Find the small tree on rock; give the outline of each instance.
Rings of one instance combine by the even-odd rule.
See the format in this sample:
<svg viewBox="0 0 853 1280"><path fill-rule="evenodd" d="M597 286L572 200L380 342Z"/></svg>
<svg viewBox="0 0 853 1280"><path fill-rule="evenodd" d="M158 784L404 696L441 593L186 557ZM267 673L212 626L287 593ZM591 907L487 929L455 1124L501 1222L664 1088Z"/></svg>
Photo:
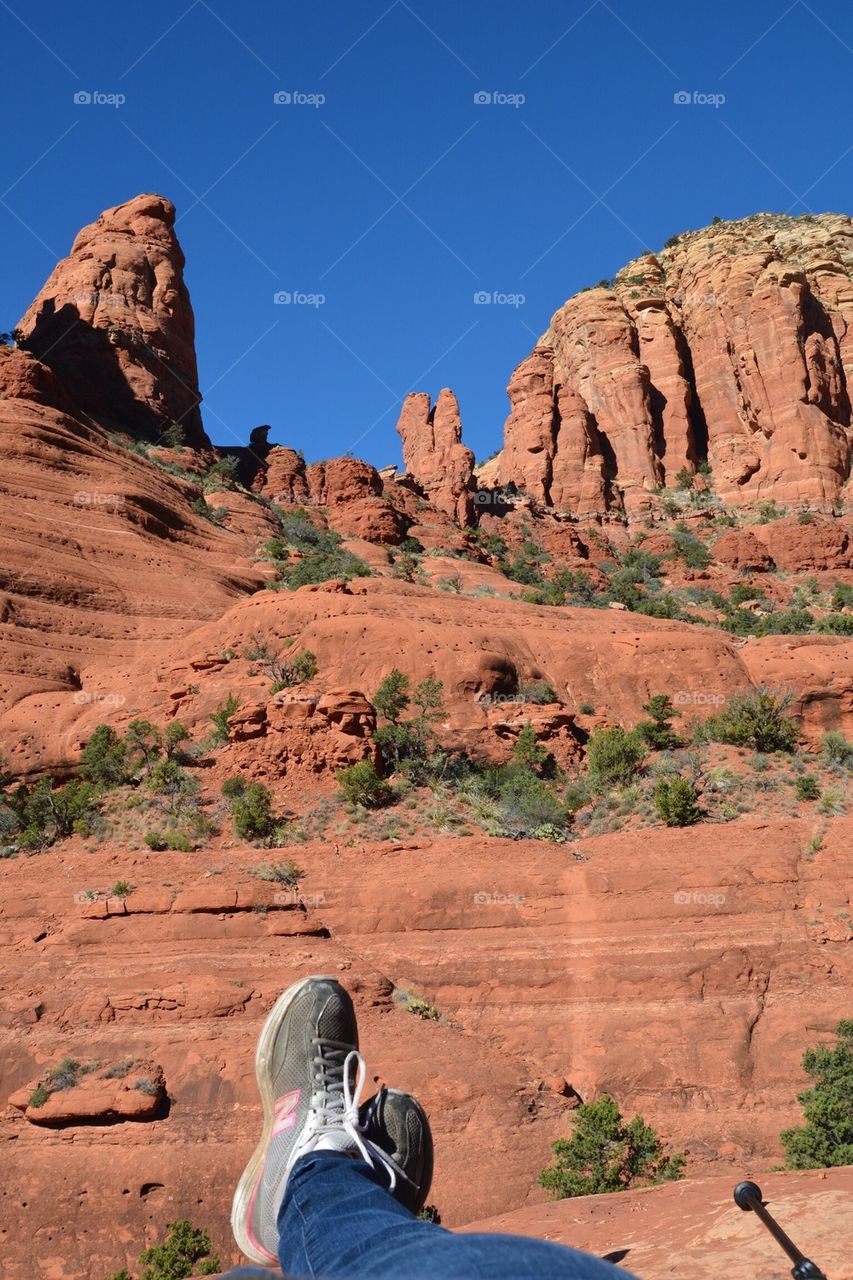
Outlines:
<svg viewBox="0 0 853 1280"><path fill-rule="evenodd" d="M802 1059L803 1068L813 1081L812 1087L798 1094L798 1100L803 1106L805 1125L784 1130L780 1136L787 1157L785 1166L790 1169L811 1169L853 1165L853 1019L838 1021L836 1029L837 1040L834 1046L822 1046L807 1050Z"/></svg>
<svg viewBox="0 0 853 1280"><path fill-rule="evenodd" d="M571 1139L559 1139L551 1145L556 1161L539 1175L540 1184L559 1198L622 1191L634 1186L647 1186L681 1178L685 1156L680 1154L665 1156L661 1139L638 1115L625 1125L616 1102L606 1094L594 1102L581 1104L573 1114L574 1130Z"/></svg>

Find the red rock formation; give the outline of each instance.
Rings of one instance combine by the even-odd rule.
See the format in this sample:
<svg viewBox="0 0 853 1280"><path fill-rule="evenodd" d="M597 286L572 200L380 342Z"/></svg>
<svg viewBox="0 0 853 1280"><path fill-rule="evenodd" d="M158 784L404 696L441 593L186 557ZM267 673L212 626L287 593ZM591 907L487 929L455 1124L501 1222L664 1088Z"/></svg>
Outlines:
<svg viewBox="0 0 853 1280"><path fill-rule="evenodd" d="M744 504L760 497L831 508L850 474L851 413L844 362L851 359L853 308L851 218L829 215L806 220L768 214L685 235L658 257L647 255L620 271L611 289L597 288L577 295L556 313L545 336L515 372L509 388L511 407L499 469L500 483L514 481L545 503L575 512L623 506L630 512L643 508L649 491L707 456L713 470L713 490L725 503ZM580 482L588 468L604 476L602 491Z"/></svg>
<svg viewBox="0 0 853 1280"><path fill-rule="evenodd" d="M184 258L174 232L175 206L159 195L143 195L107 211L78 234L69 256L57 265L46 284L19 324L27 349L52 368L79 409L110 428L157 438L171 422L180 423L187 443L196 448L209 446L198 409L201 399L194 346L194 317L183 276Z"/></svg>
<svg viewBox="0 0 853 1280"><path fill-rule="evenodd" d="M406 397L397 426L402 441L405 466L438 509L453 518L460 526L471 523L473 508L472 484L474 457L472 451L461 444L461 421L457 399L449 389L443 389L434 407L430 408L430 397L425 393L414 393Z"/></svg>
<svg viewBox="0 0 853 1280"><path fill-rule="evenodd" d="M768 572L774 568L774 562L764 542L751 531L744 529L730 529L713 543L712 553L716 562L741 573Z"/></svg>

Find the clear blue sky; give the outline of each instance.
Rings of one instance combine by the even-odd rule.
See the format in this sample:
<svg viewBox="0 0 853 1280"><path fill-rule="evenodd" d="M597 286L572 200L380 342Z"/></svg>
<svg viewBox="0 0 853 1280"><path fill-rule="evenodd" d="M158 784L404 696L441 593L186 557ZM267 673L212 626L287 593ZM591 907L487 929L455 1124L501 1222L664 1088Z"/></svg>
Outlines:
<svg viewBox="0 0 853 1280"><path fill-rule="evenodd" d="M303 449L310 460L351 450L379 465L399 459L396 413L404 393L451 386L460 397L466 440L481 458L500 444L508 376L566 297L681 230L762 210L850 212L853 207L853 9L834 0L717 0L713 3L623 0L333 0L318 4L268 0L228 6L223 0L146 0L145 5L0 0L4 137L0 179L3 258L1 329L15 323L81 225L140 191L160 191L176 202L195 311L206 426L219 444L245 440L253 425L270 422L275 440ZM75 93L124 94L124 105L74 104ZM274 303L276 292L326 296L322 305ZM725 104L673 102L677 92L725 96ZM274 102L275 93L325 96L325 102ZM476 292L525 299L475 304ZM524 100L476 103L476 93Z"/></svg>

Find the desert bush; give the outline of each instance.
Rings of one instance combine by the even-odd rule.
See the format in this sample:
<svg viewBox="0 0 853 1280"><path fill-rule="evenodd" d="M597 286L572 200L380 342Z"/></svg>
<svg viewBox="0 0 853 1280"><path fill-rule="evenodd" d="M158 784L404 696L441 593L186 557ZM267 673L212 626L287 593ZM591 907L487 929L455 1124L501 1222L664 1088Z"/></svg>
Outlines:
<svg viewBox="0 0 853 1280"><path fill-rule="evenodd" d="M803 1108L805 1124L784 1130L779 1136L786 1153L786 1167L790 1169L811 1169L853 1165L853 1019L840 1020L836 1027L836 1044L807 1050L802 1059L803 1068L814 1084L797 1096Z"/></svg>
<svg viewBox="0 0 853 1280"><path fill-rule="evenodd" d="M661 777L656 784L654 792L654 802L656 811L659 817L667 826L680 827L691 825L699 821L701 814L698 804L698 794L694 785L687 779L679 777L669 778Z"/></svg>
<svg viewBox="0 0 853 1280"><path fill-rule="evenodd" d="M392 789L386 781L378 774L372 761L365 760L337 772L336 776L346 801L357 806L370 809L382 807L390 802L393 797Z"/></svg>
<svg viewBox="0 0 853 1280"><path fill-rule="evenodd" d="M656 694L651 697L648 703L643 705L643 709L651 718L647 721L639 722L635 728L640 737L654 750L668 750L678 745L680 740L672 729L672 719L681 715L680 711L676 711L669 696L664 694Z"/></svg>
<svg viewBox="0 0 853 1280"><path fill-rule="evenodd" d="M795 787L795 792L797 799L810 801L819 799L820 795L820 789L818 781L813 775L801 774L796 778Z"/></svg>
<svg viewBox="0 0 853 1280"><path fill-rule="evenodd" d="M797 724L786 712L792 701L791 694L773 691L765 686L753 691L734 695L722 712L706 721L706 729L712 740L762 751L794 751L799 733Z"/></svg>
<svg viewBox="0 0 853 1280"><path fill-rule="evenodd" d="M853 744L839 731L830 731L823 735L821 741L821 756L826 766L844 769L853 768Z"/></svg>
<svg viewBox="0 0 853 1280"><path fill-rule="evenodd" d="M299 880L304 874L303 870L293 861L274 863L262 863L253 868L247 869L249 875L270 883L282 884L294 889L298 887Z"/></svg>
<svg viewBox="0 0 853 1280"><path fill-rule="evenodd" d="M639 772L646 753L644 745L637 731L626 732L622 727L617 727L595 729L590 735L587 747L587 769L590 782L596 789L628 782Z"/></svg>
<svg viewBox="0 0 853 1280"><path fill-rule="evenodd" d="M712 558L705 544L693 534L686 530L677 529L671 534L675 553L689 569L706 569L711 562Z"/></svg>
<svg viewBox="0 0 853 1280"><path fill-rule="evenodd" d="M853 585L838 582L836 585L831 596L831 606L833 610L840 610L846 607L853 607Z"/></svg>
<svg viewBox="0 0 853 1280"><path fill-rule="evenodd" d="M16 812L21 833L18 842L20 848L31 849L44 848L75 833L86 834L99 806L97 789L88 781L74 780L54 790L52 778L42 778L30 788L22 786L13 795L11 808Z"/></svg>
<svg viewBox="0 0 853 1280"><path fill-rule="evenodd" d="M521 685L517 694L521 700L537 705L541 705L558 702L559 700L556 691L545 679Z"/></svg>
<svg viewBox="0 0 853 1280"><path fill-rule="evenodd" d="M210 741L213 746L223 745L228 741L229 731L229 721L239 708L239 703L236 697L230 692L225 702L214 712L209 717L214 726L214 731L211 736Z"/></svg>
<svg viewBox="0 0 853 1280"><path fill-rule="evenodd" d="M232 814L237 834L244 839L267 839L273 834L275 823L272 808L272 796L269 790L262 784L255 782L248 782L240 793L232 798Z"/></svg>
<svg viewBox="0 0 853 1280"><path fill-rule="evenodd" d="M503 765L474 771L462 786L462 793L469 803L478 819L490 834L515 838L538 838L553 839L555 834L565 835L570 830L572 815L548 782L537 775L529 765L515 760Z"/></svg>
<svg viewBox="0 0 853 1280"><path fill-rule="evenodd" d="M559 1139L551 1145L556 1161L539 1175L539 1183L558 1198L622 1191L635 1186L650 1186L682 1177L684 1155L665 1156L661 1139L638 1115L625 1125L616 1102L606 1094L596 1101L582 1104L573 1112L573 1133L571 1139Z"/></svg>
<svg viewBox="0 0 853 1280"><path fill-rule="evenodd" d="M221 1270L220 1256L212 1251L208 1231L194 1228L189 1220L183 1219L168 1224L166 1240L145 1250L140 1254L139 1261L144 1268L139 1280L186 1280L194 1275L203 1276L215 1275Z"/></svg>
<svg viewBox="0 0 853 1280"><path fill-rule="evenodd" d="M118 787L128 781L131 773L128 761L128 752L126 743L120 739L115 730L106 723L96 727L82 752L80 768L80 774L83 779L104 788Z"/></svg>

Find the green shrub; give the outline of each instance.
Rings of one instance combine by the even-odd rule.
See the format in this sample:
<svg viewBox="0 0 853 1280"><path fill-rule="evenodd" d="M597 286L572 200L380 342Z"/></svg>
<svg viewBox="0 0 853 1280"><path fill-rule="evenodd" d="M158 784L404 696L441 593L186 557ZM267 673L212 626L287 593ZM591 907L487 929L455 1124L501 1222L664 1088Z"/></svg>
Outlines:
<svg viewBox="0 0 853 1280"><path fill-rule="evenodd" d="M365 760L337 772L336 776L346 801L364 808L379 808L389 803L394 796L391 787L377 772L372 760Z"/></svg>
<svg viewBox="0 0 853 1280"><path fill-rule="evenodd" d="M823 735L821 741L821 755L826 766L847 769L853 767L853 746L840 731L830 731Z"/></svg>
<svg viewBox="0 0 853 1280"><path fill-rule="evenodd" d="M262 863L255 867L248 869L248 874L266 882L282 884L295 889L304 873L293 861L280 863Z"/></svg>
<svg viewBox="0 0 853 1280"><path fill-rule="evenodd" d="M551 1145L556 1161L539 1175L539 1183L558 1198L622 1191L635 1186L650 1186L682 1177L684 1155L665 1156L660 1138L638 1115L625 1125L617 1104L606 1094L594 1102L581 1104L573 1113L573 1136L569 1139L559 1139Z"/></svg>
<svg viewBox="0 0 853 1280"><path fill-rule="evenodd" d="M758 503L756 509L759 519L763 522L770 522L779 519L783 514L774 500L766 500Z"/></svg>
<svg viewBox="0 0 853 1280"><path fill-rule="evenodd" d="M549 754L546 748L538 743L536 734L531 724L527 722L523 727L513 746L513 760L519 765L532 771L540 771L547 762Z"/></svg>
<svg viewBox="0 0 853 1280"><path fill-rule="evenodd" d="M697 801L698 795L695 786L688 780L681 777L667 778L661 777L655 786L654 797L655 808L659 818L668 826L677 827L689 826L699 821L701 814Z"/></svg>
<svg viewBox="0 0 853 1280"><path fill-rule="evenodd" d="M556 691L547 681L541 680L519 686L518 692L519 698L535 705L543 705L559 701Z"/></svg>
<svg viewBox="0 0 853 1280"><path fill-rule="evenodd" d="M626 732L622 727L595 728L588 739L586 764L590 781L595 788L603 788L629 782L640 769L646 753L643 742L636 731Z"/></svg>
<svg viewBox="0 0 853 1280"><path fill-rule="evenodd" d="M211 1241L207 1231L194 1228L189 1220L185 1219L168 1224L166 1241L143 1251L138 1261L145 1267L140 1280L186 1280L194 1274L197 1262L201 1264L196 1274L201 1276L216 1274L221 1268L219 1256L211 1251Z"/></svg>
<svg viewBox="0 0 853 1280"><path fill-rule="evenodd" d="M246 781L241 777L232 777L224 781L221 788L221 794L227 799L232 800L244 794L246 786Z"/></svg>
<svg viewBox="0 0 853 1280"><path fill-rule="evenodd" d="M555 839L555 833L565 834L570 830L572 815L547 781L537 775L529 765L513 761L504 765L477 771L466 782L465 793L479 820L492 835L516 838Z"/></svg>
<svg viewBox="0 0 853 1280"><path fill-rule="evenodd" d="M376 713L395 725L410 703L408 677L395 667L381 682L373 698L373 703Z"/></svg>
<svg viewBox="0 0 853 1280"><path fill-rule="evenodd" d="M78 1061L67 1056L54 1068L49 1072L48 1081L51 1092L56 1092L75 1087L79 1082L79 1075L83 1065Z"/></svg>
<svg viewBox="0 0 853 1280"><path fill-rule="evenodd" d="M20 846L27 849L44 848L75 833L86 834L98 809L98 793L94 785L86 781L74 780L57 789L53 789L53 779L43 777L29 789L22 785L12 798L12 808L16 813L22 833L19 839Z"/></svg>
<svg viewBox="0 0 853 1280"><path fill-rule="evenodd" d="M795 792L797 799L810 801L819 799L821 794L818 781L813 775L801 774L796 779L795 788Z"/></svg>
<svg viewBox="0 0 853 1280"><path fill-rule="evenodd" d="M129 760L134 771L142 767L147 774L162 753L162 739L159 729L149 721L144 719L135 719L128 726L124 740Z"/></svg>
<svg viewBox="0 0 853 1280"><path fill-rule="evenodd" d="M166 759L181 762L183 758L182 744L189 740L189 732L186 725L179 721L171 721L166 727L163 737Z"/></svg>
<svg viewBox="0 0 853 1280"><path fill-rule="evenodd" d="M853 585L841 583L837 583L831 597L831 606L833 610L840 610L846 607L853 607Z"/></svg>
<svg viewBox="0 0 853 1280"><path fill-rule="evenodd" d="M713 559L702 541L693 534L687 531L675 530L672 535L675 553L689 569L706 569Z"/></svg>
<svg viewBox="0 0 853 1280"><path fill-rule="evenodd" d="M250 781L241 792L232 799L232 813L237 834L244 839L267 839L273 834L275 823L272 810L272 796L269 790L262 784Z"/></svg>
<svg viewBox="0 0 853 1280"><path fill-rule="evenodd" d="M225 702L213 713L209 717L214 726L214 731L210 738L213 746L222 745L228 741L229 731L229 721L239 708L239 702L233 694L229 694Z"/></svg>
<svg viewBox="0 0 853 1280"><path fill-rule="evenodd" d="M371 571L364 562L348 551L341 550L333 554L319 553L308 555L293 564L282 569L279 580L288 590L295 590L304 585L321 583L335 579L351 580L352 578L370 576Z"/></svg>
<svg viewBox="0 0 853 1280"><path fill-rule="evenodd" d="M734 695L721 713L705 722L711 740L751 748L763 752L771 752L776 750L791 751L795 749L799 731L796 723L786 712L792 701L791 695L775 692L764 686L754 691Z"/></svg>
<svg viewBox="0 0 853 1280"><path fill-rule="evenodd" d="M670 696L663 694L656 694L651 697L649 702L643 706L651 720L639 722L636 727L636 731L649 746L656 750L668 750L678 745L680 740L672 728L672 719L682 714L674 709Z"/></svg>
<svg viewBox="0 0 853 1280"><path fill-rule="evenodd" d="M380 751L385 766L395 772L403 772L415 782L424 782L442 774L447 764L447 756L440 751L431 723L442 713L443 685L431 676L420 682L409 694L409 679L396 668L380 683L373 700L376 711L389 722L375 731L374 740ZM402 722L399 717L412 703L419 708L419 715Z"/></svg>
<svg viewBox="0 0 853 1280"><path fill-rule="evenodd" d="M797 1096L803 1108L805 1124L784 1130L779 1136L786 1153L786 1167L790 1169L810 1169L835 1167L853 1164L853 1019L840 1020L836 1027L837 1041L833 1047L823 1046L807 1050L802 1059L802 1067L813 1082L812 1086Z"/></svg>
<svg viewBox="0 0 853 1280"><path fill-rule="evenodd" d="M202 488L207 492L225 488L231 489L236 482L238 467L237 459L232 456L226 456L213 463L208 469L202 480Z"/></svg>
<svg viewBox="0 0 853 1280"><path fill-rule="evenodd" d="M131 773L127 757L127 746L111 726L103 724L96 727L82 752L80 768L80 774L83 779L104 788L113 788L122 785L128 781Z"/></svg>
<svg viewBox="0 0 853 1280"><path fill-rule="evenodd" d="M133 890L133 885L125 880L119 880L109 889L108 893L110 897L126 898Z"/></svg>
<svg viewBox="0 0 853 1280"><path fill-rule="evenodd" d="M188 852L192 851L192 843L189 837L185 832L174 829L169 829L163 832L156 830L148 831L143 838L147 847L153 851L162 851L166 850Z"/></svg>
<svg viewBox="0 0 853 1280"><path fill-rule="evenodd" d="M43 1106L47 1101L50 1096L50 1092L43 1083L39 1083L30 1095L28 1101L28 1106L37 1109Z"/></svg>
<svg viewBox="0 0 853 1280"><path fill-rule="evenodd" d="M642 583L660 577L662 570L662 561L659 557L644 551L640 548L631 548L622 555L620 563L623 574L627 575L627 580L634 583Z"/></svg>

